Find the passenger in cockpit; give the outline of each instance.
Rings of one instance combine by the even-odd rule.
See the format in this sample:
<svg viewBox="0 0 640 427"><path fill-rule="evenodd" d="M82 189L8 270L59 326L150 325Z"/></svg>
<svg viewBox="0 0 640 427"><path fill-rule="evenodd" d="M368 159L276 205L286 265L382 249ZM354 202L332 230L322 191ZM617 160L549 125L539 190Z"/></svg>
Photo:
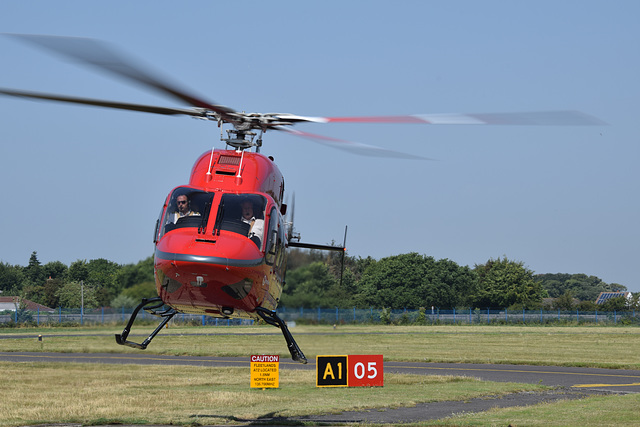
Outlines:
<svg viewBox="0 0 640 427"><path fill-rule="evenodd" d="M264 220L255 217L253 204L250 200L246 199L241 204L242 214L241 221L250 225L248 236L258 247L260 247L261 239L263 234L264 226Z"/></svg>

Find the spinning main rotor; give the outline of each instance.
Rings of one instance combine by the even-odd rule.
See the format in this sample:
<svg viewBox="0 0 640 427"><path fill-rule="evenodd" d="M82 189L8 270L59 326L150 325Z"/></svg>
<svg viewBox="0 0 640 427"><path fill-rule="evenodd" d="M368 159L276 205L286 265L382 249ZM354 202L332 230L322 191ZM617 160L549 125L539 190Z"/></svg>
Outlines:
<svg viewBox="0 0 640 427"><path fill-rule="evenodd" d="M356 117L314 117L283 113L246 113L218 104L208 102L144 70L100 41L83 38L37 35L5 34L62 55L79 62L119 76L188 104L193 108L174 108L121 102L0 88L0 94L35 99L56 101L166 115L185 115L200 119L217 122L218 126L230 125L231 129L227 129L228 137L220 140L240 151L255 146L257 150L262 144L262 134L270 130L282 131L355 153L369 156L424 159L424 157L399 152L365 144L328 137L292 129L293 125L303 122L324 123L341 122L362 123L447 124L542 125L603 125L599 119L577 111L559 111L516 113L466 114L432 114Z"/></svg>

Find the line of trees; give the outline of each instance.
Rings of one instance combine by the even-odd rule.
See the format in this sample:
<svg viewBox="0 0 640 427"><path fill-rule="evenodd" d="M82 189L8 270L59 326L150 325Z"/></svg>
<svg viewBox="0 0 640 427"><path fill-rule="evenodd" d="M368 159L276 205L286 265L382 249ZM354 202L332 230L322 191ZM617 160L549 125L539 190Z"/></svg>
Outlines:
<svg viewBox="0 0 640 427"><path fill-rule="evenodd" d="M504 258L492 259L473 267L459 265L453 261L446 259L437 260L432 257L415 253L401 254L380 259L345 257L344 270L341 277L340 255L334 253L326 255L316 251L293 251L290 255L288 272L281 302L283 306L312 308L319 307L356 307L361 308L378 307L417 309L422 308L468 308L553 309L591 311L608 311L640 308L639 300L640 294L636 294L630 302L623 297L614 298L599 306L594 305L599 292L617 292L626 291L626 287L619 284L608 284L596 277L583 274L536 274L521 262Z"/></svg>
<svg viewBox="0 0 640 427"><path fill-rule="evenodd" d="M81 292L84 299L84 307L89 308L107 307L107 306L132 308L136 306L142 298L156 296L153 272L153 259L150 257L135 264L121 265L105 259L77 260L68 266L59 261L53 261L42 265L38 259L37 252L33 252L26 267L0 262L0 290L3 295L19 296L51 308L61 307L70 308L81 307Z"/></svg>
<svg viewBox="0 0 640 427"><path fill-rule="evenodd" d="M411 309L428 308L469 308L554 309L592 311L609 311L640 307L638 292L630 302L622 297L612 299L597 308L594 301L600 292L613 292L626 291L626 287L619 284L608 284L596 277L583 274L536 274L519 261L510 260L506 258L491 259L474 267L462 266L448 259L437 260L432 257L415 253L402 254L379 259L345 256L343 268L340 253L291 249L288 258L288 270L280 304L289 307L319 308L340 307ZM26 267L0 262L0 291L5 295L15 295L49 307L80 307L82 285L85 307L135 307L142 298L156 296L153 274L153 257L134 264L121 265L104 259L78 260L68 266L58 261L41 264L33 251Z"/></svg>

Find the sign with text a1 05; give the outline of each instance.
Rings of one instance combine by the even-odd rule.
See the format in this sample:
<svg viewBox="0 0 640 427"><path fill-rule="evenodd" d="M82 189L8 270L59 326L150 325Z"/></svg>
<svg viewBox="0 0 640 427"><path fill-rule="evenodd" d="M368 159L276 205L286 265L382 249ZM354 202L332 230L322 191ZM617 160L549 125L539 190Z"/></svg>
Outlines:
<svg viewBox="0 0 640 427"><path fill-rule="evenodd" d="M383 355L332 355L330 356L317 356L316 361L316 383L317 387L359 387L363 386L367 387L380 386L384 386Z"/></svg>

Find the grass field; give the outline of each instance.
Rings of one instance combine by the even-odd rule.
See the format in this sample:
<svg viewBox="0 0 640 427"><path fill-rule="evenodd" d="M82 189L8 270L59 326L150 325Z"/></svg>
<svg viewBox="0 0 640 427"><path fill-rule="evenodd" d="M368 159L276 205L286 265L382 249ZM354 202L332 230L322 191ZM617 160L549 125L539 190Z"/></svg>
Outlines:
<svg viewBox="0 0 640 427"><path fill-rule="evenodd" d="M314 372L285 370L280 372L280 389L250 390L247 368L180 367L35 363L1 363L4 381L0 403L0 427L59 422L75 423L208 424L230 423L268 416L291 416L367 408L406 406L437 400L461 400L510 392L543 389L540 385L483 382L472 378L386 374L384 388L316 389ZM537 364L640 369L640 328L628 327L416 326L357 326L297 326L291 330L308 358L324 354L383 354L386 360ZM523 408L496 409L480 414L461 416L430 425L640 425L640 395L598 397ZM145 352L156 354L229 356L247 356L251 354L277 354L289 358L282 335L273 326L251 327L171 327L161 332ZM17 337L0 339L0 351L111 352L140 352L116 344L112 335L122 329L112 328L76 328L0 329L0 335ZM134 328L132 339L144 339L152 327ZM44 341L35 339L40 333Z"/></svg>
<svg viewBox="0 0 640 427"><path fill-rule="evenodd" d="M516 326L355 326L299 326L291 329L306 357L311 358L324 354L384 354L385 360L402 361L489 363L503 363L640 369L640 327L605 327L593 326L571 327ZM246 356L252 354L278 354L285 358L290 358L281 332L271 326L250 327L171 327L162 331L144 352L155 354L206 356ZM36 328L30 329L0 329L0 335L44 335L43 341L21 338L0 340L0 351L106 352L137 352L141 350L115 345L114 334L121 332L121 328ZM129 339L142 341L153 328L149 326L134 329Z"/></svg>

